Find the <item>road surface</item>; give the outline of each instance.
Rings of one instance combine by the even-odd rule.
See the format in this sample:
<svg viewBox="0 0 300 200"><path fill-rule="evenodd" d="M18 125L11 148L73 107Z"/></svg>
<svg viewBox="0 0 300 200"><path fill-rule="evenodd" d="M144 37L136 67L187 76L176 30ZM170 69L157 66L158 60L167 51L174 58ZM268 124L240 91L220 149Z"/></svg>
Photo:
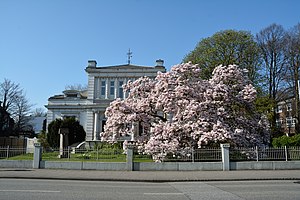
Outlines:
<svg viewBox="0 0 300 200"><path fill-rule="evenodd" d="M158 183L136 182L97 181L51 180L25 179L0 179L0 200L7 200L81 200L85 199L98 200L160 200L202 200L214 199L223 200L227 199L234 200L249 199L276 200L289 200L300 199L300 181L280 181L276 180L264 181L228 181L206 182L174 182Z"/></svg>

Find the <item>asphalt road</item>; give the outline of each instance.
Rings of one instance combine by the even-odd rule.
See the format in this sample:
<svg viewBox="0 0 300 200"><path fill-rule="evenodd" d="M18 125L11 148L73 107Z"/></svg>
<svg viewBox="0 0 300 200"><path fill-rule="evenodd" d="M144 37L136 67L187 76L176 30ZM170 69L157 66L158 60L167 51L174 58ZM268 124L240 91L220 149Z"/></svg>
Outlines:
<svg viewBox="0 0 300 200"><path fill-rule="evenodd" d="M176 182L156 183L134 182L99 181L69 181L59 180L15 179L0 179L0 200L7 200L81 200L85 199L124 200L161 200L165 199L180 200L202 200L214 199L223 200L228 199L232 200L249 199L254 199L273 200L280 199L291 200L300 199L300 181L294 181L273 180L267 181L228 181L206 182Z"/></svg>

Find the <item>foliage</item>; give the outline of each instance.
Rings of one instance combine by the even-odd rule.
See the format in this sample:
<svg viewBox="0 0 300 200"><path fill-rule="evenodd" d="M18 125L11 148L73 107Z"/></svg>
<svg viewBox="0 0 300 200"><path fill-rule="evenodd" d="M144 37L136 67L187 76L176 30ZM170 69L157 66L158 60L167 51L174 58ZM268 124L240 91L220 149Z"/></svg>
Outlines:
<svg viewBox="0 0 300 200"><path fill-rule="evenodd" d="M298 135L295 135L291 137L285 135L277 138L273 138L272 145L275 147L279 147L288 146L286 147L295 146L300 146L300 134L296 134Z"/></svg>
<svg viewBox="0 0 300 200"><path fill-rule="evenodd" d="M159 73L155 80L143 77L124 86L125 91L130 91L128 98L123 100L119 99L112 102L106 111L107 121L105 128L105 132L101 133L102 140L116 141L120 136L124 136L128 133L133 132L137 129L130 129L130 124L143 127L143 131L138 133L135 139L139 146L140 151L153 155L153 158L157 161L163 160L168 153L174 153L179 151L183 154L192 148L216 144L223 142L228 142L235 146L261 146L267 144L269 139L269 134L268 123L265 117L256 112L254 108L254 103L256 95L256 91L248 79L236 65L223 66L219 66L214 69L212 78L208 80L204 80L200 78L202 72L199 66L190 63L186 63L172 67L171 71L166 73Z"/></svg>
<svg viewBox="0 0 300 200"><path fill-rule="evenodd" d="M73 144L75 143L84 141L85 139L86 134L83 128L80 124L74 117L69 117L71 118L66 118L62 121L61 126L61 127L66 128L70 129L69 130L68 138L69 144Z"/></svg>
<svg viewBox="0 0 300 200"><path fill-rule="evenodd" d="M247 69L249 78L253 83L257 84L259 79L258 70L259 72L259 50L257 45L253 37L250 32L242 31L228 30L216 32L213 36L201 40L193 51L192 51L184 58L184 62L188 62L190 61L195 64L200 64L202 71L201 76L206 79L211 78L215 66L222 65L227 65L234 64L238 65L241 69Z"/></svg>
<svg viewBox="0 0 300 200"><path fill-rule="evenodd" d="M45 150L46 149L50 147L50 146L47 140L47 135L45 131L41 131L40 135L39 133L38 136L38 141L42 146Z"/></svg>
<svg viewBox="0 0 300 200"><path fill-rule="evenodd" d="M268 97L269 96L260 96L256 98L255 102L255 106L258 112L264 114L262 113L267 113L272 114L271 112L274 107L275 107L275 103L276 103L273 99Z"/></svg>
<svg viewBox="0 0 300 200"><path fill-rule="evenodd" d="M79 123L74 117L69 117L71 118L65 118L64 120L58 119L57 119L49 124L48 129L47 140L50 146L53 147L58 147L60 138L59 131L60 128L68 128L69 130L68 138L69 144L72 144L77 142L81 142L85 140L86 133L85 132L83 128Z"/></svg>
<svg viewBox="0 0 300 200"><path fill-rule="evenodd" d="M97 143L95 144L93 148L95 149L93 150L97 149L108 150L106 149L121 150L122 148L122 142L108 143L110 142L101 141L103 142Z"/></svg>
<svg viewBox="0 0 300 200"><path fill-rule="evenodd" d="M273 110L276 106L276 102L271 98L267 95L263 95L265 96L260 96L256 98L255 103L255 107L256 111L267 116L268 121L272 123L274 118L275 118L275 114L273 111ZM270 124L271 134L272 132L272 137L275 137L283 134L281 129L276 126L276 124Z"/></svg>
<svg viewBox="0 0 300 200"><path fill-rule="evenodd" d="M59 128L61 127L62 120L60 119L56 119L56 120L51 122L48 126L47 141L49 143L50 147L59 147L59 143L60 137L58 133L59 132Z"/></svg>

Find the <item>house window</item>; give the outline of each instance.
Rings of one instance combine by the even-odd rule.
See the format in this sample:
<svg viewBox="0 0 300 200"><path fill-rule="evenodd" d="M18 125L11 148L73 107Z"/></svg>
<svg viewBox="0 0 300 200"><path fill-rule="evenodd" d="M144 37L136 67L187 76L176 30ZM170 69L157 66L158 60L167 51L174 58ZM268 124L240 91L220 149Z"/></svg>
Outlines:
<svg viewBox="0 0 300 200"><path fill-rule="evenodd" d="M286 126L289 127L295 127L295 119L294 119L291 117L287 117L286 120Z"/></svg>
<svg viewBox="0 0 300 200"><path fill-rule="evenodd" d="M276 113L281 113L282 111L282 105L277 105L276 109Z"/></svg>
<svg viewBox="0 0 300 200"><path fill-rule="evenodd" d="M101 126L103 133L105 130L104 129L106 122L105 118L103 121L102 119L102 128Z"/></svg>
<svg viewBox="0 0 300 200"><path fill-rule="evenodd" d="M138 124L139 136L142 136L143 135L145 131L145 127L144 127L143 123L139 122Z"/></svg>
<svg viewBox="0 0 300 200"><path fill-rule="evenodd" d="M292 106L290 101L289 103L287 103L286 107L287 105L287 111L292 111Z"/></svg>
<svg viewBox="0 0 300 200"><path fill-rule="evenodd" d="M123 91L123 87L122 87L124 83L123 81L119 81L119 98L123 99L124 97Z"/></svg>
<svg viewBox="0 0 300 200"><path fill-rule="evenodd" d="M105 96L105 91L106 93L105 89L106 91L106 81L101 81L101 95L104 96Z"/></svg>
<svg viewBox="0 0 300 200"><path fill-rule="evenodd" d="M283 123L283 120L281 119L276 119L276 126L279 128L281 128Z"/></svg>
<svg viewBox="0 0 300 200"><path fill-rule="evenodd" d="M110 81L110 95L114 95L114 90L115 86L114 85L114 81Z"/></svg>

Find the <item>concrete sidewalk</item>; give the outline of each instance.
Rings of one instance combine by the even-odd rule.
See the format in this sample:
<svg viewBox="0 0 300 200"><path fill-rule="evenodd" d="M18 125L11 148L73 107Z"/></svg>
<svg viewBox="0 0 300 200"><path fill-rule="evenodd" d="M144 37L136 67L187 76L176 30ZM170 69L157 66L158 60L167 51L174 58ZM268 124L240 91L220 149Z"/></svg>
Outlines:
<svg viewBox="0 0 300 200"><path fill-rule="evenodd" d="M258 170L236 171L107 171L85 170L68 170L34 169L14 169L0 168L0 178L39 179L74 180L104 181L129 181L152 182L198 181L212 181L253 180L300 180L300 170Z"/></svg>

